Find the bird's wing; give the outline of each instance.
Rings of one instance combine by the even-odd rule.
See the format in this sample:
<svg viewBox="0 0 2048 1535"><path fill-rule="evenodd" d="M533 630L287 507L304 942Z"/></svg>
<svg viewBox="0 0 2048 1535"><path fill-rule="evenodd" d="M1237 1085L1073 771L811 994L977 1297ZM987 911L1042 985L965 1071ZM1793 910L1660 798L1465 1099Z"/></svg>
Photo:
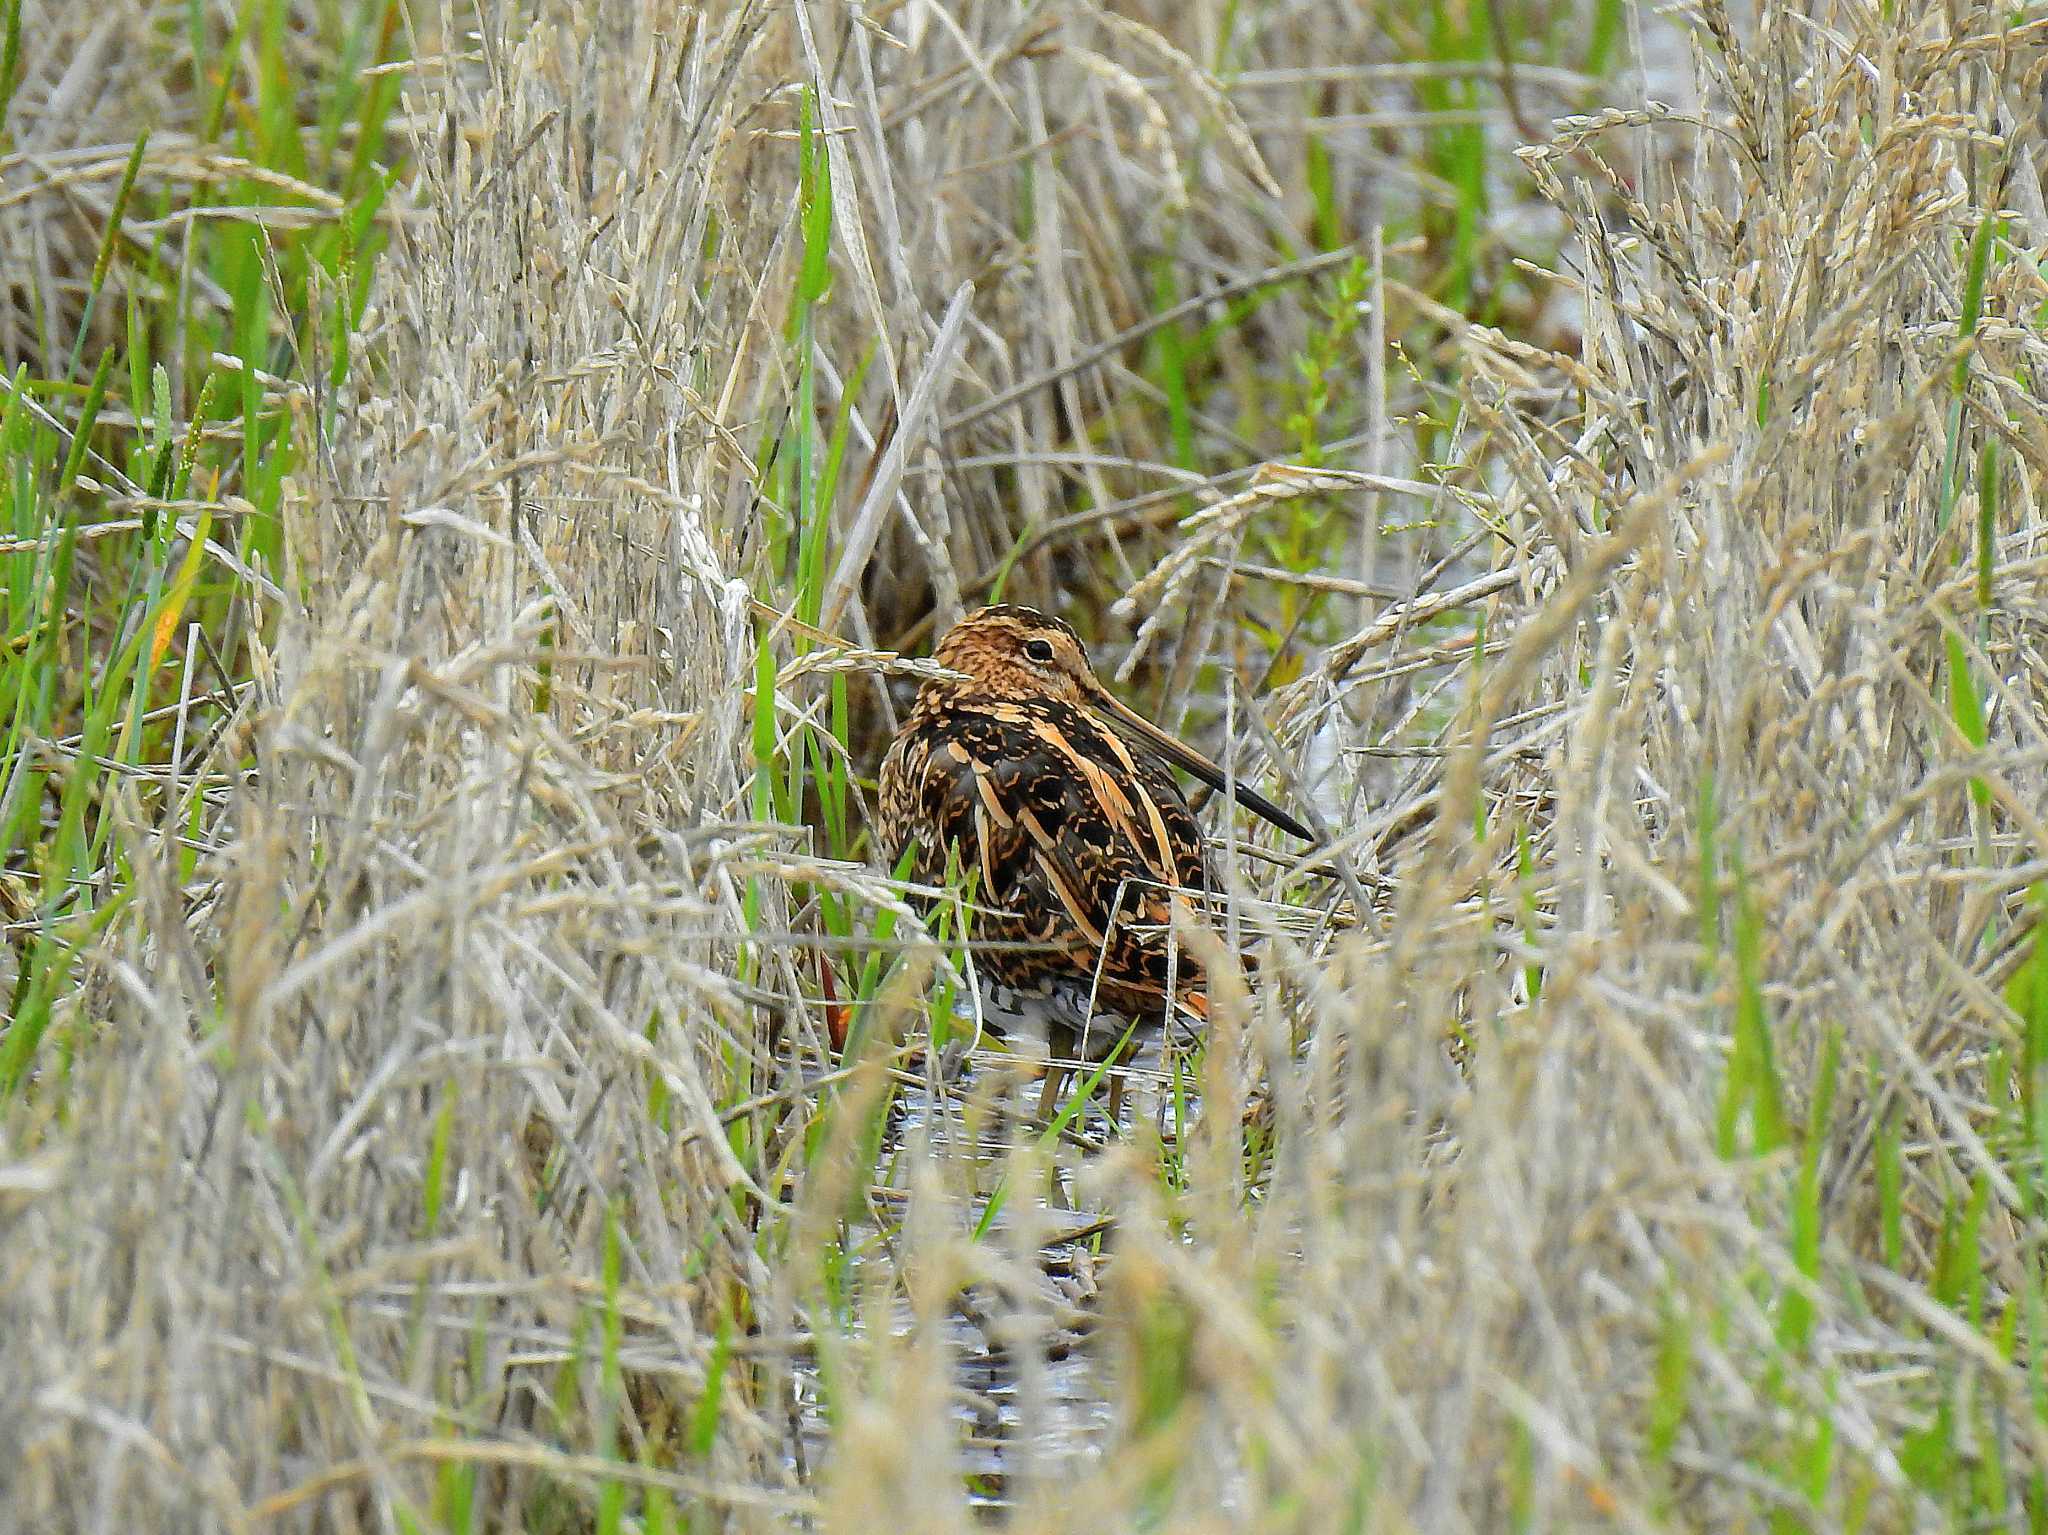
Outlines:
<svg viewBox="0 0 2048 1535"><path fill-rule="evenodd" d="M1046 944L1071 966L1101 967L1104 982L1121 990L1157 991L1167 983L1172 889L1208 886L1199 827L1166 769L1085 713L1066 705L1034 700L1027 704L999 703L959 714L934 736L925 760L923 803L935 846L928 855L927 877L943 876L949 846L957 848L961 872L979 871L980 902L993 912L977 928L984 936ZM1182 955L1176 974L1191 978L1195 967Z"/></svg>

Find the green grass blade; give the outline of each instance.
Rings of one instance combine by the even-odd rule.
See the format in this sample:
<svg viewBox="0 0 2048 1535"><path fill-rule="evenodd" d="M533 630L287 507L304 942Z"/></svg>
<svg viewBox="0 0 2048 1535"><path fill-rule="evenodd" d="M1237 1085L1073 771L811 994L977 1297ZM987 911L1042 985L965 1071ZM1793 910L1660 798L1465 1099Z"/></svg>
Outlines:
<svg viewBox="0 0 2048 1535"><path fill-rule="evenodd" d="M23 0L0 0L0 7L4 7L4 21L0 21L0 26L4 26L4 37L0 37L0 146L9 143L13 139L7 128L9 110L18 81L21 37L20 22Z"/></svg>
<svg viewBox="0 0 2048 1535"><path fill-rule="evenodd" d="M121 227L150 136L146 130L135 141L123 173L93 267L71 355L68 372L74 374L91 331L92 318L119 243Z"/></svg>

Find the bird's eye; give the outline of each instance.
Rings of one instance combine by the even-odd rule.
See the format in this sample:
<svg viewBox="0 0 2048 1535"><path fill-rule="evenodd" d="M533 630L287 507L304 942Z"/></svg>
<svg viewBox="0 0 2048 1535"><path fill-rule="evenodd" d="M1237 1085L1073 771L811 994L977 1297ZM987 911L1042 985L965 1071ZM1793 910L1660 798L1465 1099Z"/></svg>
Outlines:
<svg viewBox="0 0 2048 1535"><path fill-rule="evenodd" d="M1042 639L1032 639L1025 644L1024 653L1029 661L1039 664L1051 664L1055 657L1054 647L1049 641Z"/></svg>

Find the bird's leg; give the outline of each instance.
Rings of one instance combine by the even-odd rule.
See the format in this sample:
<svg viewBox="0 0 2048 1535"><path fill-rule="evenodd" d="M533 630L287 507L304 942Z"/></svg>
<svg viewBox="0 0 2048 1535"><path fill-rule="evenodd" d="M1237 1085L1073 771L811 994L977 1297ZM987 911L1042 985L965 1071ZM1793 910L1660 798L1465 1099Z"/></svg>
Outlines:
<svg viewBox="0 0 2048 1535"><path fill-rule="evenodd" d="M1060 1091L1072 1081L1086 1082L1087 1063L1092 1059L1088 1047L1092 1020L1088 1011L1089 992L1082 983L1070 978L1053 983L1046 1016L1047 1074L1037 1110L1040 1122L1052 1123Z"/></svg>
<svg viewBox="0 0 2048 1535"><path fill-rule="evenodd" d="M1052 1119L1060 1091L1072 1073L1071 1067L1048 1062L1045 1078L1036 1112L1037 1120L1049 1123Z"/></svg>

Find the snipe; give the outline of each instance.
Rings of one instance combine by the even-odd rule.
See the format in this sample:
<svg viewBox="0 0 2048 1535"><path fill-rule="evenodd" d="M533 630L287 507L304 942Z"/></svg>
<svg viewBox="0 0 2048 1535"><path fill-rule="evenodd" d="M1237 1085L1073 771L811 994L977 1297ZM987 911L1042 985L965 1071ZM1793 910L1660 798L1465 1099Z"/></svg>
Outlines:
<svg viewBox="0 0 2048 1535"><path fill-rule="evenodd" d="M1096 678L1079 638L1066 623L1028 608L1001 604L970 614L944 635L933 658L966 681L928 680L880 768L880 838L892 859L915 839L914 876L937 884L952 867L975 883L976 962L992 1012L1047 1026L1055 1054L1099 1057L1135 1022L1159 1022L1173 1008L1198 1021L1207 1015L1202 967L1170 938L1173 904L1216 887L1202 834L1168 764L1221 789L1226 777L1217 764L1123 705ZM1233 792L1246 807L1297 838L1310 839L1307 827L1240 782ZM1040 1113L1049 1112L1063 1073L1049 1076Z"/></svg>

